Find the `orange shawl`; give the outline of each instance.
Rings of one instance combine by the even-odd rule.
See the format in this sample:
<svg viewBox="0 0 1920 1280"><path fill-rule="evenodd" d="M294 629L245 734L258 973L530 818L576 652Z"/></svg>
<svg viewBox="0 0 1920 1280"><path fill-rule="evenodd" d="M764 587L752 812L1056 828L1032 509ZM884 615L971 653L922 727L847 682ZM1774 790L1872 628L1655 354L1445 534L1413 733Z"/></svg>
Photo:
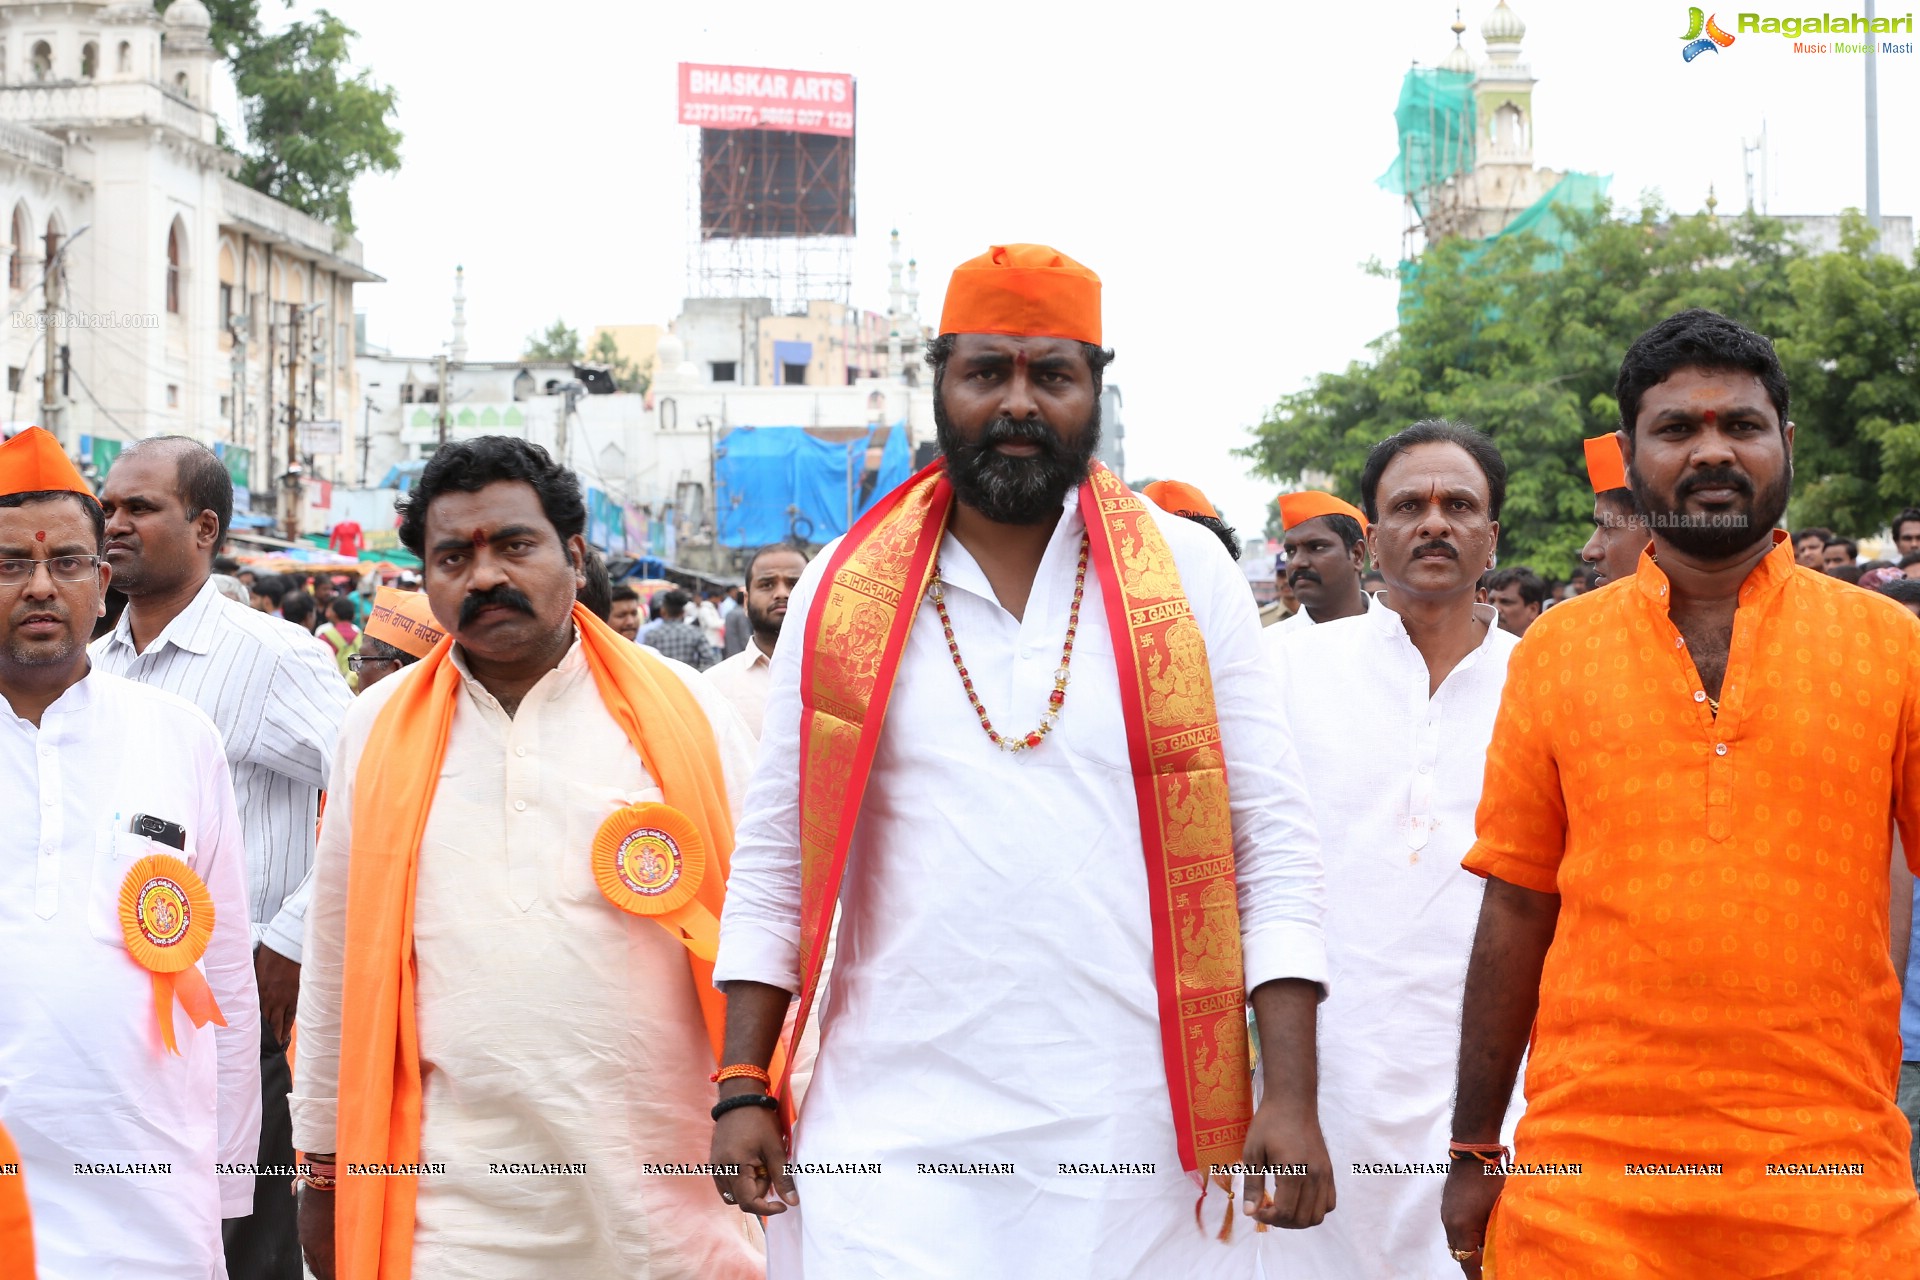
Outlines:
<svg viewBox="0 0 1920 1280"><path fill-rule="evenodd" d="M416 864L462 683L447 636L437 643L379 714L357 767L351 839L340 1055L336 1253L339 1280L407 1280L411 1266L417 1179L409 1176L346 1176L346 1164L420 1164L421 1083L412 938ZM671 805L686 813L700 829L718 866L702 880L696 899L719 918L733 843L733 830L724 778L710 723L693 694L645 648L633 645L576 603L572 619L601 698ZM712 985L712 963L689 954L693 979L717 1062L721 1049L726 1003Z"/></svg>
<svg viewBox="0 0 1920 1280"><path fill-rule="evenodd" d="M0 1125L0 1166L11 1166L17 1172L0 1174L0 1259L4 1259L8 1275L30 1280L35 1276L34 1249L24 1171L20 1169L20 1155L9 1134Z"/></svg>

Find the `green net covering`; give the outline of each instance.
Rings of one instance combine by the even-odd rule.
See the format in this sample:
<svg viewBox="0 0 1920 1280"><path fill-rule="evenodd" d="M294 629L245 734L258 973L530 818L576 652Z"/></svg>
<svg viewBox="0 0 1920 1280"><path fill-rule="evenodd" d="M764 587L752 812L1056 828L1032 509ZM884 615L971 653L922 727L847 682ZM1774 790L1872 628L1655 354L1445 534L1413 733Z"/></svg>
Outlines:
<svg viewBox="0 0 1920 1280"><path fill-rule="evenodd" d="M1425 192L1474 165L1474 112L1470 72L1414 67L1404 77L1395 116L1399 145L1399 155L1377 183L1390 192L1412 197L1418 206Z"/></svg>

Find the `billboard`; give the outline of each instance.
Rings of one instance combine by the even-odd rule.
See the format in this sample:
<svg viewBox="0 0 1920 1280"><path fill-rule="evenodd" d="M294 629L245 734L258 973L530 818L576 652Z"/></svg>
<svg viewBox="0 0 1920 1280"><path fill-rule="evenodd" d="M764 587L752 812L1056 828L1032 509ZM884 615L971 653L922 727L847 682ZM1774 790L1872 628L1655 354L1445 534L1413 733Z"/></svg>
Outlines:
<svg viewBox="0 0 1920 1280"><path fill-rule="evenodd" d="M851 138L854 131L854 81L850 74L680 63L679 68L679 123L714 130L773 130Z"/></svg>

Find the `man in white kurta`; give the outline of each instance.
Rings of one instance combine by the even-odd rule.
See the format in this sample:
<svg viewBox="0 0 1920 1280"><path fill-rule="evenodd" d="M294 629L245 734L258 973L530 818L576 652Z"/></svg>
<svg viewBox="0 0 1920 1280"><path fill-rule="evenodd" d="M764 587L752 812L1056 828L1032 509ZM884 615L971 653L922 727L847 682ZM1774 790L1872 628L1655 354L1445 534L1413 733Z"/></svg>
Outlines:
<svg viewBox="0 0 1920 1280"><path fill-rule="evenodd" d="M716 1203L703 1171L711 1129L707 1077L713 1069L685 949L654 921L611 909L596 884L587 850L608 807L659 802L663 795L601 699L577 641L558 667L541 678L511 716L452 652L464 680L418 862L413 931L423 1089L420 1159L447 1169L419 1180L412 1275L545 1279L560 1257L569 1276L705 1280L758 1274L752 1227ZM344 727L317 854L292 1110L295 1144L303 1152L335 1152L341 986L355 777L367 738L382 707L420 671L415 665L357 698ZM752 764L753 740L716 690L689 667L668 662L709 715L731 796L743 792Z"/></svg>
<svg viewBox="0 0 1920 1280"><path fill-rule="evenodd" d="M1482 883L1459 866L1472 843L1486 753L1516 637L1500 629L1492 607L1472 602L1473 575L1461 571L1451 594L1417 590L1406 580L1405 540L1390 538L1376 559L1389 580L1389 598L1421 598L1428 629L1461 625L1471 644L1439 681L1400 612L1377 601L1362 615L1301 628L1271 627L1262 638L1306 777L1325 862L1331 995L1320 1011L1321 1104L1328 1147L1341 1182L1338 1211L1314 1232L1271 1233L1261 1239L1267 1280L1452 1280L1460 1274L1438 1226L1465 974L1482 895ZM1453 567L1467 565L1472 530L1443 528L1427 540L1450 540L1463 552Z"/></svg>
<svg viewBox="0 0 1920 1280"><path fill-rule="evenodd" d="M1242 1218L1229 1245L1213 1240L1222 1196L1212 1192L1206 1231L1195 1225L1196 1185L1181 1172L1163 1062L1144 857L1112 645L1099 580L1088 574L1066 709L1043 748L1016 756L996 749L982 732L952 665L932 603L923 601L902 660L845 873L836 960L824 1003L821 1050L796 1133L800 1209L769 1220L769 1275L971 1277L1249 1276L1254 1224ZM1232 804L1246 988L1280 977L1322 978L1316 853L1297 765L1259 649L1260 625L1244 580L1207 530L1153 509L1207 644ZM748 980L797 989L800 870L796 823L802 646L783 644L775 653L761 758L735 854L715 981ZM950 533L939 544L946 603L983 701L994 708L1044 707L1066 629L1083 522L1070 495L1019 620L1002 607L980 567ZM829 554L820 555L796 589L790 612L804 619ZM879 1165L879 1173L835 1173L841 1163Z"/></svg>
<svg viewBox="0 0 1920 1280"><path fill-rule="evenodd" d="M98 563L97 505L50 437L32 428L0 452L0 494L32 500L0 507L0 560L36 565L24 583L0 583L0 974L0 1114L18 1147L31 1207L38 1273L42 1280L94 1280L125 1275L164 1280L224 1278L221 1219L250 1213L261 1109L257 1064L259 1017L250 955L245 854L230 776L217 731L204 713L173 695L90 669L84 646L110 571ZM120 914L121 887L134 863L152 854L178 857L205 883L215 918L198 966L226 1025L195 1026L175 998L165 1004L178 1054L164 1046L151 974L129 952ZM177 827L179 843L158 844L132 830L136 814ZM43 464L19 468L21 453L43 450ZM14 1277L16 1260L0 1257L0 1276Z"/></svg>

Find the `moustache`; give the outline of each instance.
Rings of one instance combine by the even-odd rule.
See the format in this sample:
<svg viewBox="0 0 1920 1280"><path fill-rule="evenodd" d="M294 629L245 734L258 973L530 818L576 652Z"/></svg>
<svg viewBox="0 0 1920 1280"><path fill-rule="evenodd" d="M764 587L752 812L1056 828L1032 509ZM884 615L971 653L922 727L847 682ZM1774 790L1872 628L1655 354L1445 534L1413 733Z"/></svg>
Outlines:
<svg viewBox="0 0 1920 1280"><path fill-rule="evenodd" d="M1730 467L1719 467L1696 472L1680 485L1679 494L1683 497L1704 488L1731 488L1744 497L1752 497L1754 492L1751 480L1742 473Z"/></svg>
<svg viewBox="0 0 1920 1280"><path fill-rule="evenodd" d="M1451 559L1458 559L1459 555L1457 549L1452 544L1440 539L1436 539L1413 549L1412 558L1419 558L1431 552L1438 552Z"/></svg>
<svg viewBox="0 0 1920 1280"><path fill-rule="evenodd" d="M503 584L483 592L471 593L463 599L459 614L459 625L463 627L469 625L480 610L490 607L506 607L531 615L534 611L530 600L516 589Z"/></svg>
<svg viewBox="0 0 1920 1280"><path fill-rule="evenodd" d="M977 452L987 452L1000 443L1022 443L1034 445L1041 451L1040 457L1051 458L1058 454L1060 447L1058 436L1049 425L1038 419L1019 419L1003 416L990 421L983 430L980 439L974 447Z"/></svg>
<svg viewBox="0 0 1920 1280"><path fill-rule="evenodd" d="M1315 570L1301 569L1288 574L1287 579L1289 585L1297 585L1304 582L1322 584L1322 580Z"/></svg>

